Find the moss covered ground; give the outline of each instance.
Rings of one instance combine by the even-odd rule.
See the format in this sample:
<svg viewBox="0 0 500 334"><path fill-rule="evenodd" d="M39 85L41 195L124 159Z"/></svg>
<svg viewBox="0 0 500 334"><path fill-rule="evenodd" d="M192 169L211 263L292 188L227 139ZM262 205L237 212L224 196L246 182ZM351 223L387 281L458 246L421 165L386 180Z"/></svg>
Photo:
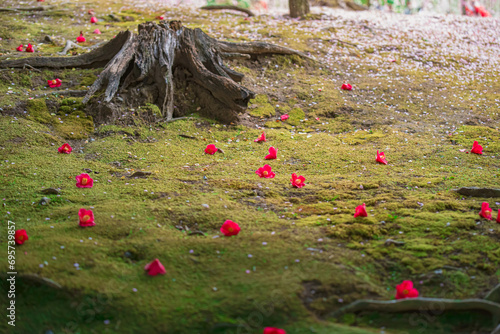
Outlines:
<svg viewBox="0 0 500 334"><path fill-rule="evenodd" d="M397 284L412 279L421 296L452 299L481 298L500 281L500 224L479 218L481 203L488 200L496 216L500 200L460 196L453 189L468 186L500 188L499 76L498 21L451 17L409 17L397 15L351 14L340 11L299 22L265 15L246 20L239 14L206 12L179 7L153 10L155 6L91 1L43 13L0 13L1 59L21 56L14 48L29 41L38 47L34 56L55 54L63 47L42 42L45 34L74 39L82 29L88 37L87 45L112 38L116 33L162 14L168 19L181 19L187 27L199 27L217 38L238 41L264 40L309 52L320 64L289 56L265 57L255 61L234 60L228 65L246 75L242 84L259 94L251 102L242 125L224 125L197 115L171 123L150 125L136 112L132 124L97 125L85 113L81 98L65 96L65 90L81 90L92 84L100 70L0 70L0 178L2 227L8 219L29 233L29 241L16 248L17 290L17 320L15 330L2 321L0 330L15 333L177 333L261 333L264 326L281 327L289 333L487 333L494 326L484 314L430 314L425 310L414 315L352 314L333 320L328 314L359 298L392 299ZM93 209L97 223L93 228L79 228L77 211L81 208ZM156 257L166 266L166 276L148 277L142 267ZM240 224L240 235L225 239L218 230L227 218ZM95 181L93 189L76 189L74 176L87 171ZM259 179L254 170L268 162L276 173L275 179ZM290 173L306 176L305 188L291 188ZM467 154L476 139L484 147L484 155ZM225 150L212 156L202 154L207 143ZM367 218L353 218L354 209L365 202ZM56 149L67 141L74 148L73 154L59 154ZM264 161L270 145L278 149L278 160ZM389 165L375 164L376 150L384 151ZM64 82L61 88L48 89L46 81L58 77ZM88 9L93 8L100 20L96 25L89 25ZM41 195L44 188L60 189L59 195ZM354 86L352 91L339 90L344 79ZM264 131L269 141L255 144L254 140ZM152 172L148 177L130 177L136 171ZM49 205L38 205L42 196L51 198ZM386 246L387 238L405 243ZM285 122L277 121L285 113L291 117ZM97 26L104 34L90 34ZM1 263L2 274L6 272L6 260ZM113 22L108 13L122 18ZM0 239L6 246L7 232ZM149 104L144 110L157 110Z"/></svg>

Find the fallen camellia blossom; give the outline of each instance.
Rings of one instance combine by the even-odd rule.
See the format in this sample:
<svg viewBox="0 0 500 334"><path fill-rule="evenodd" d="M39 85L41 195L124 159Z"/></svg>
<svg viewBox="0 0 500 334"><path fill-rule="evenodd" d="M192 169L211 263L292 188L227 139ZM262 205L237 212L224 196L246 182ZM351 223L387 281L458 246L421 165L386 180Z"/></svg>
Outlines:
<svg viewBox="0 0 500 334"><path fill-rule="evenodd" d="M87 210L83 208L81 208L78 213L79 219L79 225L82 227L88 227L95 226L93 210Z"/></svg>
<svg viewBox="0 0 500 334"><path fill-rule="evenodd" d="M470 152L473 153L481 155L483 154L483 149L481 145L476 141L474 141L472 148Z"/></svg>
<svg viewBox="0 0 500 334"><path fill-rule="evenodd" d="M48 80L47 82L50 88L56 88L61 86L62 82L61 80L57 78L57 79L52 80Z"/></svg>
<svg viewBox="0 0 500 334"><path fill-rule="evenodd" d="M263 334L286 334L286 332L285 330L273 327L266 327L263 332Z"/></svg>
<svg viewBox="0 0 500 334"><path fill-rule="evenodd" d="M90 22L91 24L99 22L98 21L98 19L94 16L92 16L90 20Z"/></svg>
<svg viewBox="0 0 500 334"><path fill-rule="evenodd" d="M59 146L58 151L60 153L64 153L68 154L72 152L72 147L67 143L63 144L60 148Z"/></svg>
<svg viewBox="0 0 500 334"><path fill-rule="evenodd" d="M265 156L265 159L268 160L273 159L277 159L277 149L273 148L275 147L270 147L269 150L269 154Z"/></svg>
<svg viewBox="0 0 500 334"><path fill-rule="evenodd" d="M159 260L160 259L155 259L155 260L147 264L144 268L148 273L148 275L153 276L159 275L159 274L163 275L166 274L166 271L164 267Z"/></svg>
<svg viewBox="0 0 500 334"><path fill-rule="evenodd" d="M376 162L378 162L382 164L387 165L387 162L385 158L384 152L380 152L380 154L378 150L377 149L377 153Z"/></svg>
<svg viewBox="0 0 500 334"><path fill-rule="evenodd" d="M366 206L364 202L363 204L356 207L355 211L354 218L359 217L365 217L369 216L367 215Z"/></svg>
<svg viewBox="0 0 500 334"><path fill-rule="evenodd" d="M88 174L84 173L75 177L77 182L76 185L79 188L92 188L93 186L93 180Z"/></svg>
<svg viewBox="0 0 500 334"><path fill-rule="evenodd" d="M276 173L272 172L271 166L270 166L266 164L267 165L265 165L257 170L256 173L258 175L262 178L274 178Z"/></svg>
<svg viewBox="0 0 500 334"><path fill-rule="evenodd" d="M303 175L297 176L297 174L296 173L292 173L291 177L292 177L290 181L291 181L293 187L300 188L301 188L306 185L305 184L304 181L305 181L305 177L301 176Z"/></svg>
<svg viewBox="0 0 500 334"><path fill-rule="evenodd" d="M266 138L264 131L258 138L253 141L256 142L265 142L267 141Z"/></svg>
<svg viewBox="0 0 500 334"><path fill-rule="evenodd" d="M157 16L156 19L160 20L164 20L165 19L164 16Z"/></svg>
<svg viewBox="0 0 500 334"><path fill-rule="evenodd" d="M350 90L348 91L352 90L352 85L348 84L349 83L344 82L341 87L342 90Z"/></svg>
<svg viewBox="0 0 500 334"><path fill-rule="evenodd" d="M101 34L101 31L98 29L96 29L92 32L95 34Z"/></svg>
<svg viewBox="0 0 500 334"><path fill-rule="evenodd" d="M499 208L497 217L496 222L500 224L500 210Z"/></svg>
<svg viewBox="0 0 500 334"><path fill-rule="evenodd" d="M16 50L22 52L23 50L23 45L22 44L16 48Z"/></svg>
<svg viewBox="0 0 500 334"><path fill-rule="evenodd" d="M16 244L21 245L26 241L29 239L27 234L26 230L22 229L21 230L17 230L16 229L14 238Z"/></svg>
<svg viewBox="0 0 500 334"><path fill-rule="evenodd" d="M396 294L395 299L415 298L418 297L419 293L418 293L417 289L413 288L413 284L412 281L405 280L407 281L404 281L400 284L396 286Z"/></svg>
<svg viewBox="0 0 500 334"><path fill-rule="evenodd" d="M29 42L28 46L27 46L25 51L28 52L34 53L32 52L34 52L34 48L33 47Z"/></svg>
<svg viewBox="0 0 500 334"><path fill-rule="evenodd" d="M204 153L208 154L212 155L215 154L218 150L214 144L209 144L205 149Z"/></svg>
<svg viewBox="0 0 500 334"><path fill-rule="evenodd" d="M284 121L288 119L290 117L288 116L290 115L286 114L284 115L283 115L280 117L281 121Z"/></svg>
<svg viewBox="0 0 500 334"><path fill-rule="evenodd" d="M241 229L238 224L230 220L226 220L223 224L220 230L224 235L225 236L233 236L237 235L240 231Z"/></svg>
<svg viewBox="0 0 500 334"><path fill-rule="evenodd" d="M83 32L81 30L80 34L81 35L77 37L76 40L79 44L80 43L86 42L86 38L83 36Z"/></svg>
<svg viewBox="0 0 500 334"><path fill-rule="evenodd" d="M492 220L492 210L489 206L489 203L485 202L483 202L482 205L481 210L479 213L480 217L484 218L488 220Z"/></svg>

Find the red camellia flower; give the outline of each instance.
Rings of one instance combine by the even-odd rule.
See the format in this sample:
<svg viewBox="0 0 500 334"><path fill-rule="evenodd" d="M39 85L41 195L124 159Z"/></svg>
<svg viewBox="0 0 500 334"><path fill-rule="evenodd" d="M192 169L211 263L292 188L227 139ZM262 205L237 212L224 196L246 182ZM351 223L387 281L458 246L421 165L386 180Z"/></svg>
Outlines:
<svg viewBox="0 0 500 334"><path fill-rule="evenodd" d="M57 79L52 80L48 80L47 82L50 88L56 88L61 86L62 82L61 80L57 78Z"/></svg>
<svg viewBox="0 0 500 334"><path fill-rule="evenodd" d="M284 121L288 119L290 117L288 116L290 115L286 114L284 115L283 115L280 117L281 121Z"/></svg>
<svg viewBox="0 0 500 334"><path fill-rule="evenodd" d="M27 234L26 230L22 229L23 230L16 230L15 233L14 238L15 236L15 243L19 245L21 245L26 241L29 239Z"/></svg>
<svg viewBox="0 0 500 334"><path fill-rule="evenodd" d="M81 35L77 37L76 40L79 44L80 43L86 42L86 38L83 36L83 32L81 30L80 34Z"/></svg>
<svg viewBox="0 0 500 334"><path fill-rule="evenodd" d="M205 153L208 154L212 155L216 153L218 150L214 144L210 144L209 146L208 144L205 150Z"/></svg>
<svg viewBox="0 0 500 334"><path fill-rule="evenodd" d="M354 218L359 217L365 217L369 216L367 215L366 206L364 202L363 204L356 207L355 211Z"/></svg>
<svg viewBox="0 0 500 334"><path fill-rule="evenodd" d="M22 52L23 50L23 45L22 44L16 48L16 50Z"/></svg>
<svg viewBox="0 0 500 334"><path fill-rule="evenodd" d="M96 23L98 22L97 18L94 16L92 16L90 20L90 22L91 24Z"/></svg>
<svg viewBox="0 0 500 334"><path fill-rule="evenodd" d="M77 187L82 188L92 188L93 184L93 179L87 174L83 173L75 177L77 182L76 185Z"/></svg>
<svg viewBox="0 0 500 334"><path fill-rule="evenodd" d="M164 16L157 16L156 19L160 20L164 20L165 19Z"/></svg>
<svg viewBox="0 0 500 334"><path fill-rule="evenodd" d="M29 42L28 46L27 46L25 51L28 52L29 52L33 53L34 51L33 47Z"/></svg>
<svg viewBox="0 0 500 334"><path fill-rule="evenodd" d="M270 166L266 164L267 165L265 165L257 170L256 173L258 175L262 178L273 178L275 177L275 173L271 171L271 166Z"/></svg>
<svg viewBox="0 0 500 334"><path fill-rule="evenodd" d="M263 334L286 334L286 332L285 330L273 327L266 327L263 332Z"/></svg>
<svg viewBox="0 0 500 334"><path fill-rule="evenodd" d="M483 202L482 205L481 210L479 213L479 215L483 218L487 219L488 220L492 220L492 210L489 206L489 203L485 202Z"/></svg>
<svg viewBox="0 0 500 334"><path fill-rule="evenodd" d="M378 150L377 149L377 153L376 162L378 162L382 164L387 165L387 160L386 162L384 152L380 152L380 154Z"/></svg>
<svg viewBox="0 0 500 334"><path fill-rule="evenodd" d="M269 154L265 156L265 159L268 160L273 159L277 159L277 149L273 148L275 147L270 147L269 150Z"/></svg>
<svg viewBox="0 0 500 334"><path fill-rule="evenodd" d="M346 82L344 82L341 87L342 90L350 90L348 91L352 90L352 85L351 85Z"/></svg>
<svg viewBox="0 0 500 334"><path fill-rule="evenodd" d="M419 293L418 293L417 289L413 288L413 284L412 281L404 280L401 284L396 286L396 294L395 298L397 299L414 298L418 297Z"/></svg>
<svg viewBox="0 0 500 334"><path fill-rule="evenodd" d="M266 139L265 133L262 133L258 138L253 141L256 142L264 142L268 141Z"/></svg>
<svg viewBox="0 0 500 334"><path fill-rule="evenodd" d="M68 144L67 143L63 144L60 148L59 146L58 151L60 153L64 153L68 154L72 152L72 147Z"/></svg>
<svg viewBox="0 0 500 334"><path fill-rule="evenodd" d="M79 219L79 225L82 227L88 227L95 226L93 210L87 210L83 208L81 208L78 213Z"/></svg>
<svg viewBox="0 0 500 334"><path fill-rule="evenodd" d="M500 224L500 210L499 208L497 217L496 222Z"/></svg>
<svg viewBox="0 0 500 334"><path fill-rule="evenodd" d="M292 179L290 180L292 184L292 186L297 188L301 188L306 185L305 184L304 181L305 181L305 177L301 176L297 176L297 174L296 173L292 173Z"/></svg>
<svg viewBox="0 0 500 334"><path fill-rule="evenodd" d="M230 220L226 220L223 224L220 230L225 236L230 236L237 235L240 231L241 229L238 224Z"/></svg>
<svg viewBox="0 0 500 334"><path fill-rule="evenodd" d="M101 34L101 33L99 29L96 29L92 32L95 34Z"/></svg>
<svg viewBox="0 0 500 334"><path fill-rule="evenodd" d="M156 259L150 263L147 264L144 268L148 273L148 275L153 276L159 275L159 274L163 275L166 274L166 271L164 267L158 259Z"/></svg>
<svg viewBox="0 0 500 334"><path fill-rule="evenodd" d="M473 153L481 155L483 154L482 150L483 150L482 146L476 141L474 141L471 151L471 153Z"/></svg>

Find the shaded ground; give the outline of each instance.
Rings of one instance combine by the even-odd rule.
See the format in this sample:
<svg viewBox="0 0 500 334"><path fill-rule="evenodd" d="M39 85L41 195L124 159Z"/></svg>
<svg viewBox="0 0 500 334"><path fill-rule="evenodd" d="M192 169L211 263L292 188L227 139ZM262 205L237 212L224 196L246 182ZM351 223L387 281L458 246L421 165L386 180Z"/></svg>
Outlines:
<svg viewBox="0 0 500 334"><path fill-rule="evenodd" d="M119 124L94 127L78 97L68 97L64 90L85 90L100 72L95 70L39 71L27 70L0 70L0 158L1 217L28 231L30 239L17 252L18 292L17 333L38 333L50 329L57 333L262 333L262 326L278 326L292 333L464 333L492 331L488 318L459 314L428 317L425 309L416 316L349 315L333 323L326 315L359 298L391 299L396 285L407 278L415 282L422 296L449 298L481 298L499 282L500 225L479 218L480 203L488 200L496 216L500 199L465 198L452 190L464 186L499 187L500 146L499 119L499 20L438 16L411 16L333 11L298 21L262 16L246 20L239 14L205 12L180 8L153 12L150 5L139 10L116 3L86 3L44 13L0 13L1 59L27 55L13 50L21 43L32 42L39 51L31 56L55 54L63 47L42 42L46 34L73 39L83 30L89 45L112 38L117 32L162 14L168 19L179 19L190 28L199 27L214 37L234 41L264 40L306 51L323 63L318 65L295 57L262 58L256 61L233 61L229 65L246 75L243 84L259 94L250 106L243 125L225 126L192 114L192 119L148 126L144 110L127 111ZM272 180L259 180L253 171L262 166L269 146L278 148L278 160L269 162L278 176ZM79 207L92 208L96 216L96 227L83 229L77 226ZM168 270L165 277L146 277L143 265L158 257ZM236 238L221 238L219 228L227 218L239 223L243 230ZM89 190L76 189L73 177L89 169L96 185ZM38 206L42 188L60 188L48 206ZM292 172L306 176L305 188L291 189L289 181ZM354 207L365 202L370 216L354 220ZM64 81L60 91L54 94L45 83L56 76ZM204 156L203 148L213 142L226 153ZM475 139L485 148L482 156L466 154ZM59 155L56 148L67 141L76 149L71 155ZM375 164L375 150L385 151L389 166ZM61 285L60 290L40 283L32 275L48 278ZM94 7L100 23L90 26L87 10ZM264 129L269 141L263 145L252 142ZM148 178L129 178L138 170L153 172ZM355 87L350 93L338 89L345 79ZM384 245L387 239L403 241L404 245ZM287 122L275 121L285 112L291 116ZM110 12L120 17L120 22L112 21ZM90 34L97 26L104 34ZM201 230L206 236L189 234Z"/></svg>

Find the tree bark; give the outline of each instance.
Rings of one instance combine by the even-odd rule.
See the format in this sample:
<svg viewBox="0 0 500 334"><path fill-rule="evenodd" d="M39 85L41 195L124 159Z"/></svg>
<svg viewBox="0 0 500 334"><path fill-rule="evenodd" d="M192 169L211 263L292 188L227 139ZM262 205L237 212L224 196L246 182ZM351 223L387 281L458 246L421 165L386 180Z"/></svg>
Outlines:
<svg viewBox="0 0 500 334"><path fill-rule="evenodd" d="M289 0L290 17L294 18L303 17L308 14L310 13L310 9L309 2L308 0Z"/></svg>
<svg viewBox="0 0 500 334"><path fill-rule="evenodd" d="M297 55L308 58L305 54L288 48L261 42L239 43L222 42L212 38L199 29L190 29L182 26L180 21L160 21L160 23L150 22L139 25L137 36L129 31L120 33L106 44L88 53L73 57L33 57L21 59L7 60L0 62L0 68L32 66L51 68L98 68L106 65L98 78L90 88L82 101L88 103L87 111L97 123L104 123L122 115L124 107L133 108L153 104L159 108L163 117L168 121L181 116L196 109L207 116L226 123L238 123L240 113L246 110L249 100L255 96L254 92L240 85L244 75L225 66L222 59L239 58L255 58L260 55L272 54Z"/></svg>

